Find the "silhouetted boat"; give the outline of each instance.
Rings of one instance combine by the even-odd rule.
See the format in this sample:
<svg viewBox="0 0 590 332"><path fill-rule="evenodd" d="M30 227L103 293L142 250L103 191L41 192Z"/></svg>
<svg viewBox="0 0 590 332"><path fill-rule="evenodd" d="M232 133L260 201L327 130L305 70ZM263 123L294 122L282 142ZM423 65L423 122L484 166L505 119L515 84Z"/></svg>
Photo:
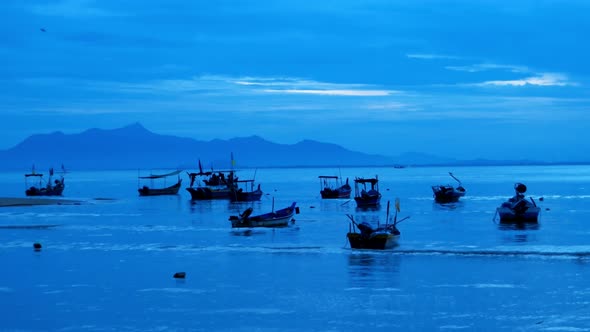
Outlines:
<svg viewBox="0 0 590 332"><path fill-rule="evenodd" d="M289 207L275 211L261 215L251 216L254 208L247 208L244 212L237 216L230 216L229 220L232 224L232 228L241 228L264 227L287 227L294 214L299 212L294 201ZM273 205L274 207L274 200Z"/></svg>
<svg viewBox="0 0 590 332"><path fill-rule="evenodd" d="M203 172L200 160L199 159L199 173L188 173L190 180L190 186L186 190L190 193L192 201L193 200L230 199L230 194L232 189L237 188L236 185L237 178L233 170L227 171L217 171ZM197 182L197 177L202 177L202 184L198 184L195 188L195 182Z"/></svg>
<svg viewBox="0 0 590 332"><path fill-rule="evenodd" d="M259 183L256 189L254 189L254 180L237 180L234 182L236 185L236 187L232 188L230 194L230 201L234 202L255 201L259 201L263 194ZM242 187L239 186L242 185Z"/></svg>
<svg viewBox="0 0 590 332"><path fill-rule="evenodd" d="M397 229L397 224L410 217L404 218L398 221L397 218L397 214L400 210L399 205L399 200L396 199L395 207L396 209L393 222L389 224L389 200L387 206L386 222L383 227L378 224L376 228L366 222L356 223L352 215L347 215L351 222L349 225L349 232L346 234L352 249L377 249L379 250L390 249L397 245L401 232ZM359 232L356 231L358 227Z"/></svg>
<svg viewBox="0 0 590 332"><path fill-rule="evenodd" d="M538 222L538 217L540 212L540 208L536 204L532 197L528 201L523 194L527 191L527 186L521 183L516 183L514 187L515 191L515 196L511 197L508 201L504 202L501 206L497 208L497 213L500 218L500 222L530 222L534 223Z"/></svg>
<svg viewBox="0 0 590 332"><path fill-rule="evenodd" d="M346 183L342 185L340 177L334 176L319 176L321 189L320 193L323 200L324 199L351 198L350 196L352 189L348 182L348 178L346 179Z"/></svg>
<svg viewBox="0 0 590 332"><path fill-rule="evenodd" d="M53 168L50 168L49 173L49 177L44 186L43 181L43 174L35 172L35 167L33 166L31 174L25 174L25 184L27 188L25 192L26 196L62 196L65 186L63 175L58 179L53 180L54 171ZM35 185L29 186L28 179L33 178L38 179L38 184L36 187Z"/></svg>
<svg viewBox="0 0 590 332"><path fill-rule="evenodd" d="M375 207L379 206L381 197L378 187L378 178L377 176L374 178L357 178L354 180L355 184L355 202L357 203L357 207L361 208L370 207ZM371 189L367 190L367 184L370 184L370 188Z"/></svg>
<svg viewBox="0 0 590 332"><path fill-rule="evenodd" d="M448 174L460 184L456 188L449 184L445 185L440 185L432 186L433 194L434 198L437 203L447 203L456 202L465 195L466 191L459 180L450 172Z"/></svg>
<svg viewBox="0 0 590 332"><path fill-rule="evenodd" d="M164 179L164 185L166 185L166 178L170 176L178 175L183 170L178 170L173 172L164 174L151 174L148 176L139 176L138 179L141 180L150 180L150 187L144 185L140 188L138 190L140 196L147 196L170 195L177 195L179 190L181 186L182 180L179 176L176 184L167 187L161 188L153 188L154 180L160 179Z"/></svg>

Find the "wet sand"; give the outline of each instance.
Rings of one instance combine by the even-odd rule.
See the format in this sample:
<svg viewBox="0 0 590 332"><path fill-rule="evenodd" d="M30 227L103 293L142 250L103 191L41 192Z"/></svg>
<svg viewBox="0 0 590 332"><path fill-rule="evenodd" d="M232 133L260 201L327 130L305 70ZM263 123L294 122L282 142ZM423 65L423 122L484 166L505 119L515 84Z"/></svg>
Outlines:
<svg viewBox="0 0 590 332"><path fill-rule="evenodd" d="M4 197L0 197L0 207L30 206L47 205L79 205L84 202L77 200L72 200L56 198L20 198Z"/></svg>

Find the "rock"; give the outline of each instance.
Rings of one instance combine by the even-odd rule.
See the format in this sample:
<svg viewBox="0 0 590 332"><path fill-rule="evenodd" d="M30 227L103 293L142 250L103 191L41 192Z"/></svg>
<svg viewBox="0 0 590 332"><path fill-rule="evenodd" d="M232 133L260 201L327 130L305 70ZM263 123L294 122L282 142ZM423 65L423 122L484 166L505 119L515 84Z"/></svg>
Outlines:
<svg viewBox="0 0 590 332"><path fill-rule="evenodd" d="M185 279L186 275L186 272L176 272L173 276L173 278L178 279Z"/></svg>

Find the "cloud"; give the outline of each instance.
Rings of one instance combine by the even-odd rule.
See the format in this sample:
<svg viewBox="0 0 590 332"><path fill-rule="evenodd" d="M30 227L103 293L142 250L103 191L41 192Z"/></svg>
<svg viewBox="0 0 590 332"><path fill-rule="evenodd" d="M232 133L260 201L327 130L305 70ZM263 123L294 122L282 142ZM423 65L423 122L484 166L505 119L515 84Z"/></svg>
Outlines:
<svg viewBox="0 0 590 332"><path fill-rule="evenodd" d="M58 2L40 5L34 5L28 8L35 14L45 16L55 16L75 18L88 17L98 17L123 16L119 13L117 13L97 7L94 0L62 0Z"/></svg>
<svg viewBox="0 0 590 332"><path fill-rule="evenodd" d="M449 55L437 54L425 54L415 53L406 54L407 58L417 59L428 60L449 59L455 59L453 60L465 59L462 57Z"/></svg>
<svg viewBox="0 0 590 332"><path fill-rule="evenodd" d="M416 109L414 106L406 103L398 102L392 101L394 102L376 103L372 103L365 106L366 109L371 110L383 110L396 111L400 110L407 111L415 111Z"/></svg>
<svg viewBox="0 0 590 332"><path fill-rule="evenodd" d="M357 96L366 97L383 96L387 96L391 95L394 91L382 90L315 90L293 89L266 89L262 92L276 93L291 94L308 94L312 95L335 96Z"/></svg>
<svg viewBox="0 0 590 332"><path fill-rule="evenodd" d="M398 91L381 89L377 89L373 86L364 84L336 83L326 82L322 82L311 80L295 78L286 78L282 77L272 78L263 78L247 77L234 80L231 81L237 85L255 87L262 87L259 91L264 93L283 94L317 95L328 96L349 96L370 97L387 96L396 93L401 93Z"/></svg>
<svg viewBox="0 0 590 332"><path fill-rule="evenodd" d="M577 85L577 83L569 81L568 77L564 74L550 73L542 73L538 75L520 79L512 80L498 80L484 81L486 82L475 84L478 86L525 86L529 85L536 86L573 86Z"/></svg>
<svg viewBox="0 0 590 332"><path fill-rule="evenodd" d="M476 72L480 72L494 70L504 70L509 71L515 73L523 73L530 72L529 68L525 66L507 65L488 63L483 63L479 64L460 66L446 66L445 69L456 71L461 71L473 73Z"/></svg>

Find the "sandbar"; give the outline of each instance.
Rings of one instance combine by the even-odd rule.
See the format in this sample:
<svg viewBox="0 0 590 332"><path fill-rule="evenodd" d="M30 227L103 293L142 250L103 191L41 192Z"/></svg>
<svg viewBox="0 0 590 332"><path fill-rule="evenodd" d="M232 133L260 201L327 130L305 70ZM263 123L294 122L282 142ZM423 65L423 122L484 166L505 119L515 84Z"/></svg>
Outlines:
<svg viewBox="0 0 590 332"><path fill-rule="evenodd" d="M57 198L24 198L4 197L0 197L0 207L7 207L28 206L51 205L79 205L83 203L82 201Z"/></svg>

